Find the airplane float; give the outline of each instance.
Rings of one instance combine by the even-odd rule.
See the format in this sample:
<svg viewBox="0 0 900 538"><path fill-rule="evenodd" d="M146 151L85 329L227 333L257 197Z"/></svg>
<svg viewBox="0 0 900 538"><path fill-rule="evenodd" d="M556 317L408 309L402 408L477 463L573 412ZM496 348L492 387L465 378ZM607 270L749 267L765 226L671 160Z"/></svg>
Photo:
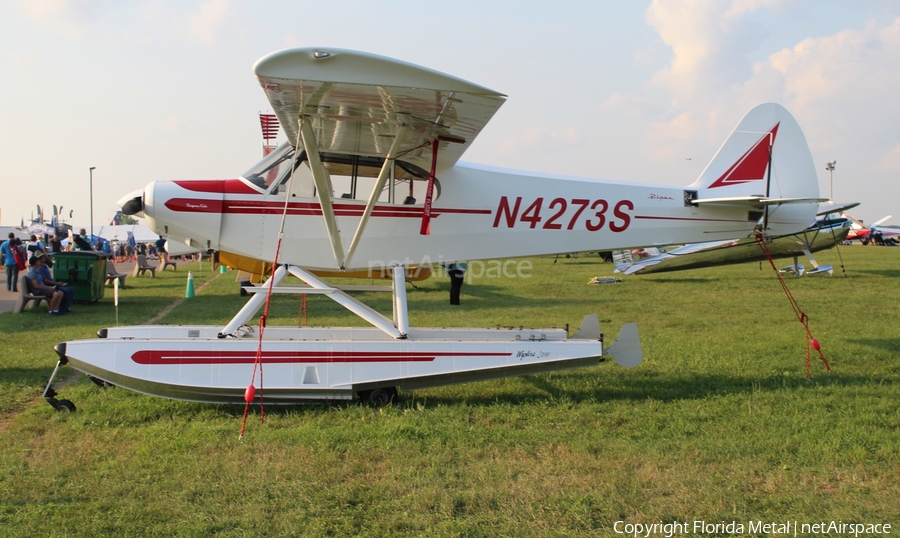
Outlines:
<svg viewBox="0 0 900 538"><path fill-rule="evenodd" d="M835 247L846 239L853 223L850 219L831 217L832 213L858 206L858 202L844 204L821 204L818 215L824 217L816 220L811 226L800 232L793 234L766 238L766 251L761 249L755 237L690 244L663 251L657 248L613 251L613 259L617 272L625 275L658 273L734 264L771 259L793 258L794 264L781 268L780 272L797 276L824 274L833 275L833 267L829 265L819 265L811 253ZM813 268L808 271L797 261L801 254L807 257Z"/></svg>
<svg viewBox="0 0 900 538"><path fill-rule="evenodd" d="M155 181L122 205L127 214L141 215L154 231L204 250L217 250L272 263L274 270L264 285L251 287L248 303L225 326L138 326L101 329L98 339L63 342L55 347L60 359L44 394L56 408L73 409L71 402L56 399L51 384L58 368L65 363L103 382L162 397L203 402L248 403L255 398L256 368L265 366L265 396L270 403L362 398L377 403L389 402L400 388L405 390L592 365L608 355L624 366L635 366L643 359L636 324L624 324L615 343L606 348L595 313L587 316L572 337L563 329L484 330L409 327L404 268L458 261L496 259L588 250L608 250L740 238L759 231L778 236L805 230L821 200L812 158L800 126L781 105L758 105L747 113L697 180L687 186L636 184L502 169L457 161L506 99L504 94L436 71L394 59L349 50L306 48L276 52L258 60L253 70L288 139L241 176L232 179ZM373 325L361 328L248 326L271 293L319 293L327 296ZM356 271L391 271L394 313L388 317L318 277L312 271ZM349 177L349 192L334 192L333 176ZM289 273L303 281L303 286L282 285Z"/></svg>

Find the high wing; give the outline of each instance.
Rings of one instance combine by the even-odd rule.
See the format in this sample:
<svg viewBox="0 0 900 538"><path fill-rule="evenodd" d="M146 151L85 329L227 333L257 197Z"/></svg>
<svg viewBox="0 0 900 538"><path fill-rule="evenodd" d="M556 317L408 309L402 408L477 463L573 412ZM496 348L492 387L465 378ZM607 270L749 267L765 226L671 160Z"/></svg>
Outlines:
<svg viewBox="0 0 900 538"><path fill-rule="evenodd" d="M290 143L295 145L298 138L298 119L302 114L310 121L321 153L385 158L399 132L402 136L398 159L426 170L431 168L432 153L430 142L440 140L437 171L453 166L505 100L505 95L461 79L403 61L361 52L339 49L306 48L280 51L263 57L254 65L254 71Z"/></svg>

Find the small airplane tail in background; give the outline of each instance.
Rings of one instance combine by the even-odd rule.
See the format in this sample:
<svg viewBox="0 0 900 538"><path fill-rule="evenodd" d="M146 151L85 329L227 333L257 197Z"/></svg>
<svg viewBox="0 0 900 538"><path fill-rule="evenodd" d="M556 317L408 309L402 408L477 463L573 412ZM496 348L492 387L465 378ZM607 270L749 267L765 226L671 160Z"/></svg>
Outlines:
<svg viewBox="0 0 900 538"><path fill-rule="evenodd" d="M773 103L757 105L747 113L698 178L690 187L698 192L695 205L706 204L732 205L744 203L751 209L747 219L762 219L767 233L774 235L796 232L813 222L820 201L818 181L812 157L805 136L793 116L783 106Z"/></svg>

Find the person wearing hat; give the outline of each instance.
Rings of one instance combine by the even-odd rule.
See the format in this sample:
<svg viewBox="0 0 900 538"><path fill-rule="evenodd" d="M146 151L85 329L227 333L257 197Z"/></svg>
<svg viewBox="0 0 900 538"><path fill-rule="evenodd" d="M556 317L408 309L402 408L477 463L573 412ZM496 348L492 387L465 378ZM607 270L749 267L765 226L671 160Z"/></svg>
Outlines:
<svg viewBox="0 0 900 538"><path fill-rule="evenodd" d="M49 265L50 260L48 256L42 252L38 251L34 256L39 262L38 270L42 278L44 283L54 287L64 295L60 308L60 312L64 314L69 312L74 295L74 290L67 286L67 282L60 282L53 280Z"/></svg>
<svg viewBox="0 0 900 538"><path fill-rule="evenodd" d="M42 264L37 257L32 256L29 260L29 264L31 267L26 276L35 295L42 295L48 298L50 313L51 316L59 316L64 314L59 309L64 296L63 292L58 290L44 282L38 268Z"/></svg>

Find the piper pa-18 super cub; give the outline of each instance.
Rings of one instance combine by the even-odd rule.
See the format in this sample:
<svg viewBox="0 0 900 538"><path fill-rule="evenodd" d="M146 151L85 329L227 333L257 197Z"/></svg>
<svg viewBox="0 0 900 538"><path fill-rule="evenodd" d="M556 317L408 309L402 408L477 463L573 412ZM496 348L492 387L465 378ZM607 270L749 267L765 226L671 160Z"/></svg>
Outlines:
<svg viewBox="0 0 900 538"><path fill-rule="evenodd" d="M624 325L614 345L605 348L596 315L588 315L571 338L563 329L503 330L410 328L403 268L448 262L685 243L747 237L762 219L765 233L781 235L802 231L815 216L819 193L811 154L797 122L777 103L757 106L744 117L695 183L682 187L605 181L516 171L456 162L505 100L504 94L419 66L366 53L334 49L294 49L274 53L259 60L253 69L289 140L238 179L157 181L123 203L125 213L142 215L152 230L195 247L273 263L275 268L265 285L249 289L255 294L226 326L139 326L102 329L99 339L64 342L56 347L61 361L100 380L155 396L207 402L245 402L257 367L266 366L265 396L275 402L364 397L376 402L390 400L397 388L412 389L590 365L607 355L628 367L643 359L635 324ZM323 293L373 325L367 328L248 327L271 292ZM385 316L317 277L313 271L381 270L393 275L393 315ZM300 278L304 286L280 285L288 273ZM350 192L334 192L340 175ZM45 395L54 403L49 382Z"/></svg>

